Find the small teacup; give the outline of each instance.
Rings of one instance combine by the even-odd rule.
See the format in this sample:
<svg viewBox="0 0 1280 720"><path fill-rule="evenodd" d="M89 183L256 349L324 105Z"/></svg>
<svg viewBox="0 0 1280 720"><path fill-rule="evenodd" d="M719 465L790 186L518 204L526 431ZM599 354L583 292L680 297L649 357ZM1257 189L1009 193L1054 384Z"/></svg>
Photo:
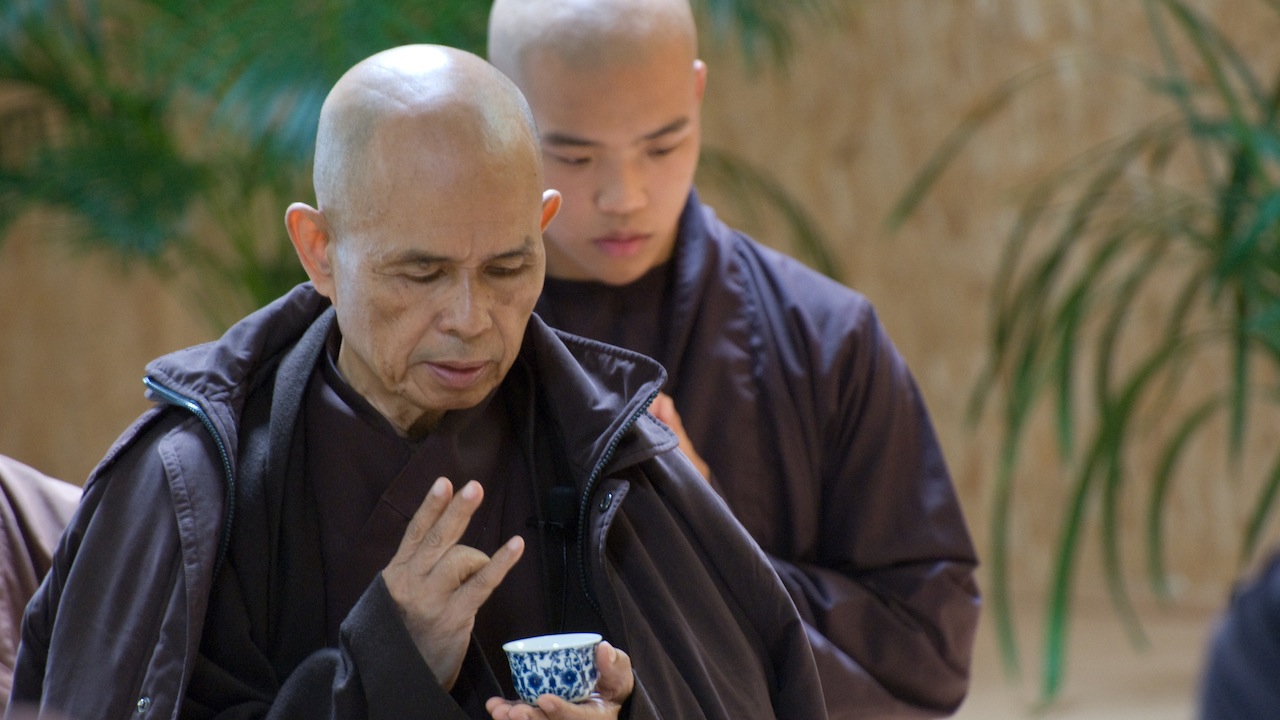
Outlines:
<svg viewBox="0 0 1280 720"><path fill-rule="evenodd" d="M509 642L503 645L509 661L514 686L521 699L532 705L540 695L550 693L571 702L579 702L589 697L594 690L599 675L595 659L596 649L602 638L597 633L568 633L533 637Z"/></svg>

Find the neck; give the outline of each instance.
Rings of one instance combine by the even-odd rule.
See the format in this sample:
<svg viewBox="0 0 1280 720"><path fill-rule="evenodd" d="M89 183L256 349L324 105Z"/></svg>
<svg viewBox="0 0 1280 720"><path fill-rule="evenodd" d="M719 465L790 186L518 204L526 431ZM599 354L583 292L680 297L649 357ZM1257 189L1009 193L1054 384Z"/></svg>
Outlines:
<svg viewBox="0 0 1280 720"><path fill-rule="evenodd" d="M369 403L392 427L400 436L412 440L420 439L430 434L444 417L446 410L425 410L406 401L393 391L386 388L374 377L365 371L365 366L353 360L344 341L339 348L335 365L342 380Z"/></svg>

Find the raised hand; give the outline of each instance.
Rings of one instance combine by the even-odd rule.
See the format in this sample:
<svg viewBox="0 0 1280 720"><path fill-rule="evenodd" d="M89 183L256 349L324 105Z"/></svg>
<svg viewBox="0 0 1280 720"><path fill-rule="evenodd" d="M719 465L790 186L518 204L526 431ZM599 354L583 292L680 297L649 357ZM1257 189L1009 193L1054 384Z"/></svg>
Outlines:
<svg viewBox="0 0 1280 720"><path fill-rule="evenodd" d="M624 652L615 648L606 641L602 641L596 648L597 667L600 673L595 692L587 699L579 703L570 703L554 695L546 694L539 697L536 705L496 698L490 698L486 703L486 708L494 720L591 720L601 718L617 718L624 703L634 690L634 677L629 656Z"/></svg>
<svg viewBox="0 0 1280 720"><path fill-rule="evenodd" d="M456 681L469 641L478 608L484 603L520 557L525 546L519 536L512 537L491 557L476 549L458 543L483 497L483 490L479 483L470 480L455 496L451 482L443 477L437 480L410 522L396 554L381 574L392 598L400 607L405 624L419 651L436 678L447 691Z"/></svg>

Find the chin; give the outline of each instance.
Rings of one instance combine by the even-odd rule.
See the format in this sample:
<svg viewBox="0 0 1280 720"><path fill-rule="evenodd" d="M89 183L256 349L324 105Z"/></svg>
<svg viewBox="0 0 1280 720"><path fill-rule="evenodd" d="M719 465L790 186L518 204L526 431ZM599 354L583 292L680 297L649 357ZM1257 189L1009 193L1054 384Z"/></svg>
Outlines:
<svg viewBox="0 0 1280 720"><path fill-rule="evenodd" d="M580 274L588 280L609 285L625 285L635 281L645 274L652 265L638 258L628 258L624 260L611 259L583 266Z"/></svg>
<svg viewBox="0 0 1280 720"><path fill-rule="evenodd" d="M622 286L630 284L638 280L648 272L651 268L650 266L624 269L609 273L601 277L600 281L606 284L617 286Z"/></svg>
<svg viewBox="0 0 1280 720"><path fill-rule="evenodd" d="M483 387L475 386L462 390L456 390L445 393L439 406L446 410L464 410L477 406L494 391L497 385L493 383L485 383Z"/></svg>

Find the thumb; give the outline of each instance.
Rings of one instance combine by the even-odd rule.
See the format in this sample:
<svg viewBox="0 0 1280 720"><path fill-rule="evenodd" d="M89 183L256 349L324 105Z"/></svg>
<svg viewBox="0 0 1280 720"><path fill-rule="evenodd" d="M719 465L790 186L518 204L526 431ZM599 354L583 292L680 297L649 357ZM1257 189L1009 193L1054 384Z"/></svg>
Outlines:
<svg viewBox="0 0 1280 720"><path fill-rule="evenodd" d="M597 692L606 699L621 704L634 690L634 678L630 656L603 640L597 648L596 655L600 676L597 686Z"/></svg>

